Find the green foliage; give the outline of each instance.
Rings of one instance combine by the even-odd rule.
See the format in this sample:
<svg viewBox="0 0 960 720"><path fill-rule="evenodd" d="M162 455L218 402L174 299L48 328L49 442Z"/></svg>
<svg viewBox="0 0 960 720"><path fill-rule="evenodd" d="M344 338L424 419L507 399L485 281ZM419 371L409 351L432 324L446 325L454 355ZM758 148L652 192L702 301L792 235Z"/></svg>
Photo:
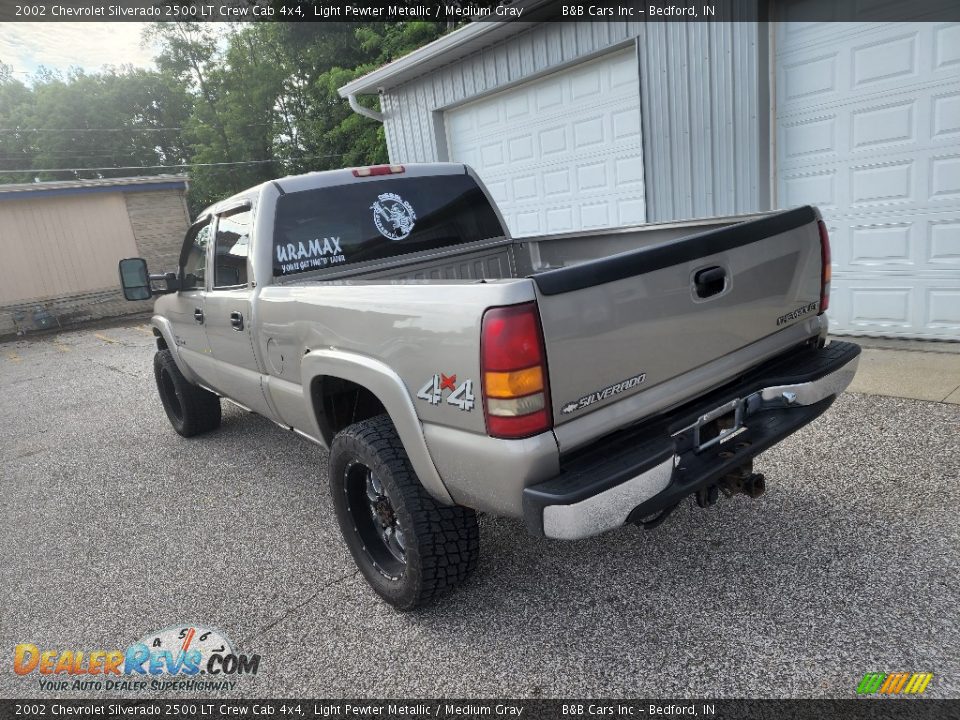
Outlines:
<svg viewBox="0 0 960 720"><path fill-rule="evenodd" d="M0 182L139 175L178 172L175 168L141 166L187 166L191 177L190 204L194 212L241 189L282 175L387 161L383 125L354 113L336 91L342 85L439 37L448 27L428 22L380 23L258 23L227 26L192 23L157 23L144 35L159 47L155 70L110 67L92 75L73 69L65 79L55 72L40 71L28 85L14 79L11 69L0 63ZM376 109L377 98L363 98L363 102ZM30 168L33 173L10 172Z"/></svg>

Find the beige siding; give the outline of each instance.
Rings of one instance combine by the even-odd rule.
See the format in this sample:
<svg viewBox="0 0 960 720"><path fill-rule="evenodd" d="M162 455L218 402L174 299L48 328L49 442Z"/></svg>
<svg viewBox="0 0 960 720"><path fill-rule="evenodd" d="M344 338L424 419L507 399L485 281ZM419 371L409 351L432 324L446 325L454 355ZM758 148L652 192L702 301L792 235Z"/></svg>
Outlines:
<svg viewBox="0 0 960 720"><path fill-rule="evenodd" d="M178 256L189 223L187 208L182 190L162 190L164 191L130 192L125 193L127 209L140 257L146 258L151 273L156 273L176 270Z"/></svg>
<svg viewBox="0 0 960 720"><path fill-rule="evenodd" d="M121 193L93 193L80 195L0 200L0 305L13 305L34 300L57 298L107 289L116 290L119 284L117 266L119 259L138 255L125 200Z"/></svg>

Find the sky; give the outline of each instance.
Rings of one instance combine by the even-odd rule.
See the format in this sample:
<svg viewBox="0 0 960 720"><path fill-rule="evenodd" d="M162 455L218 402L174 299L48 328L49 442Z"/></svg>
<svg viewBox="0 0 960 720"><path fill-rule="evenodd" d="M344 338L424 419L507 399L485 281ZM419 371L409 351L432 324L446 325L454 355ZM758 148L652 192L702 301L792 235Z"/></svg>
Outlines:
<svg viewBox="0 0 960 720"><path fill-rule="evenodd" d="M70 66L78 66L88 72L98 71L105 65L133 64L138 67L153 67L153 48L141 46L141 33L148 23L120 22L107 23L87 22L59 23L54 22L32 23L12 23L0 23L0 62L14 67L15 78L27 83L31 75L41 66L61 71L65 75Z"/></svg>

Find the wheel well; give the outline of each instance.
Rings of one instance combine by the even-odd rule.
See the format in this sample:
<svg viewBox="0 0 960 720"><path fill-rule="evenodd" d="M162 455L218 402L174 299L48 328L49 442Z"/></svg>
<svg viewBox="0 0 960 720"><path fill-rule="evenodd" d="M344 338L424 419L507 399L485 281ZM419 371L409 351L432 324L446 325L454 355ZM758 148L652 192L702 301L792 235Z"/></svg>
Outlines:
<svg viewBox="0 0 960 720"><path fill-rule="evenodd" d="M315 379L312 386L312 393L321 431L330 442L336 434L350 425L386 413L384 406L370 390L354 382L330 376Z"/></svg>
<svg viewBox="0 0 960 720"><path fill-rule="evenodd" d="M155 337L158 351L167 350L168 346L160 331L156 328L153 328L153 334Z"/></svg>

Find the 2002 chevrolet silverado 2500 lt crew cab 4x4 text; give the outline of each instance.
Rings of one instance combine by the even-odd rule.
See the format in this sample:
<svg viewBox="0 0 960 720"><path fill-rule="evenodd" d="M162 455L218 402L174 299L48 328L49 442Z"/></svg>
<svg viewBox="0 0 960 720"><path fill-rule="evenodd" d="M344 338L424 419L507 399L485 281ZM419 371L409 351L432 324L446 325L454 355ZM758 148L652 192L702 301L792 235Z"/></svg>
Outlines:
<svg viewBox="0 0 960 720"><path fill-rule="evenodd" d="M348 169L287 177L252 188L205 210L187 232L176 273L152 276L138 257L120 262L121 283L129 300L160 294L152 321L158 345L154 369L161 401L176 432L189 437L219 426L221 396L329 448L329 480L334 508L346 543L369 584L393 606L409 610L465 579L476 565L479 547L476 511L521 518L534 535L565 539L585 538L629 523L653 525L688 495L709 506L720 491L758 496L765 480L752 471L752 458L822 414L853 378L860 349L852 343L826 342L830 271L828 236L817 210L809 206L776 213L512 240L483 183L462 163Z"/></svg>

